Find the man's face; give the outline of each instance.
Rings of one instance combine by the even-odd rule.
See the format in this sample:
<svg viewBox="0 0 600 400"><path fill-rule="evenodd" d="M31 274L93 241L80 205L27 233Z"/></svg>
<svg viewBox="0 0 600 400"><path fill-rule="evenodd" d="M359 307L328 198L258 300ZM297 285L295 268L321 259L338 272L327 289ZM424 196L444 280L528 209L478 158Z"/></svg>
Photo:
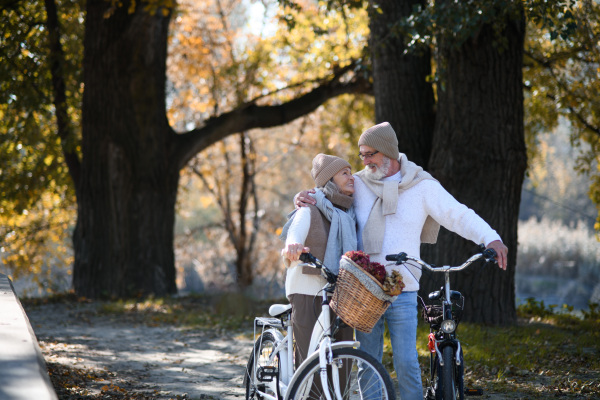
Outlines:
<svg viewBox="0 0 600 400"><path fill-rule="evenodd" d="M371 147L366 145L360 145L359 148L360 154L367 171L370 175L372 179L379 180L388 175L390 164L390 159L382 153Z"/></svg>

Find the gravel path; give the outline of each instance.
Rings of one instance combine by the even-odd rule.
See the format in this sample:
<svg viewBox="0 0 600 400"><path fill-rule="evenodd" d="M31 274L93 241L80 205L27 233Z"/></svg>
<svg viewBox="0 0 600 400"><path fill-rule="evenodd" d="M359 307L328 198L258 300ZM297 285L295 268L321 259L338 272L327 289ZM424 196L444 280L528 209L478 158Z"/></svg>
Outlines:
<svg viewBox="0 0 600 400"><path fill-rule="evenodd" d="M63 393L59 393L60 400L114 399L141 400L199 400L243 400L245 392L242 382L246 362L252 348L252 343L249 337L221 330L183 329L166 325L149 326L148 321L122 314L99 313L100 303L66 303L26 305L26 311L46 361L59 374L66 376ZM495 400L524 398L518 393L497 393L487 392L480 398Z"/></svg>
<svg viewBox="0 0 600 400"><path fill-rule="evenodd" d="M251 351L252 343L248 338L241 338L222 332L187 330L163 326L152 327L123 318L96 313L96 304L47 304L26 307L27 313L47 363L55 363L71 368L102 372L104 379L92 382L92 386L86 388L92 396L111 386L123 391L145 392L149 398L160 400L167 399L210 399L231 400L243 398L242 379L247 358Z"/></svg>

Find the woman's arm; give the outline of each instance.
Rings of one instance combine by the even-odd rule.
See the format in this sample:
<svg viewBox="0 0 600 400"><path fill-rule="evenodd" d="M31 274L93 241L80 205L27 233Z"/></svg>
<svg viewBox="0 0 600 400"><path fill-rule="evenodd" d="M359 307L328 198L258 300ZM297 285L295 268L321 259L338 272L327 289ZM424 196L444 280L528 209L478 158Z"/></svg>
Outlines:
<svg viewBox="0 0 600 400"><path fill-rule="evenodd" d="M284 249L282 249L282 255L290 261L294 261L298 260L301 253L310 251L310 248L304 246L310 227L311 215L311 211L309 207L302 207L297 210L287 235Z"/></svg>

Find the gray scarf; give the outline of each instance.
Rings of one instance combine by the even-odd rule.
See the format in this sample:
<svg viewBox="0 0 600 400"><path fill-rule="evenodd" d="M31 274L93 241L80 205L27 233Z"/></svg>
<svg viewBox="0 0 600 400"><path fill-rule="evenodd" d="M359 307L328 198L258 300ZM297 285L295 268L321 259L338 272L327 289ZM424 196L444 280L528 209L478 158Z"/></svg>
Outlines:
<svg viewBox="0 0 600 400"><path fill-rule="evenodd" d="M317 188L315 195L311 194L317 201L316 206L330 223L330 227L325 254L323 262L333 273L337 274L339 270L339 265L341 256L348 251L356 250L357 246L356 223L356 219L351 196L347 196L342 194L334 183L330 181L322 188ZM297 210L293 210L288 216L289 219L283 228L280 237L283 241L287 237L287 233ZM334 205L349 209L345 211L339 208Z"/></svg>
<svg viewBox="0 0 600 400"><path fill-rule="evenodd" d="M372 180L366 170L359 171L357 174L372 193L376 194L377 198L372 208L367 221L363 230L363 243L364 251L368 254L377 254L381 252L385 231L385 216L396 213L399 193L412 187L423 180L427 179L436 180L432 176L415 163L409 161L405 154L401 153L398 160L400 162L401 182L393 181ZM421 242L426 243L436 243L440 226L434 219L428 216L425 222L421 236Z"/></svg>

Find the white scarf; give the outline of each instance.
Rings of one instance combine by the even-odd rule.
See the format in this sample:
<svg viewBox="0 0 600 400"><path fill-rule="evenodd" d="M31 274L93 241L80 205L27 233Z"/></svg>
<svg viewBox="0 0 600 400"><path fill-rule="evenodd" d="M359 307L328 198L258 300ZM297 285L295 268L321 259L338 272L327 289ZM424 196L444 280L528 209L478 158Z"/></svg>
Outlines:
<svg viewBox="0 0 600 400"><path fill-rule="evenodd" d="M423 180L428 179L436 180L432 176L416 164L408 160L405 154L401 153L398 160L400 162L401 182L390 180L384 181L371 179L369 173L365 170L359 171L357 174L365 184L377 197L363 230L363 243L364 251L368 254L377 254L381 252L385 233L385 216L395 214L397 209L398 199L399 193L412 187ZM423 227L421 235L421 242L426 243L435 243L439 232L440 226L434 219L428 216Z"/></svg>

